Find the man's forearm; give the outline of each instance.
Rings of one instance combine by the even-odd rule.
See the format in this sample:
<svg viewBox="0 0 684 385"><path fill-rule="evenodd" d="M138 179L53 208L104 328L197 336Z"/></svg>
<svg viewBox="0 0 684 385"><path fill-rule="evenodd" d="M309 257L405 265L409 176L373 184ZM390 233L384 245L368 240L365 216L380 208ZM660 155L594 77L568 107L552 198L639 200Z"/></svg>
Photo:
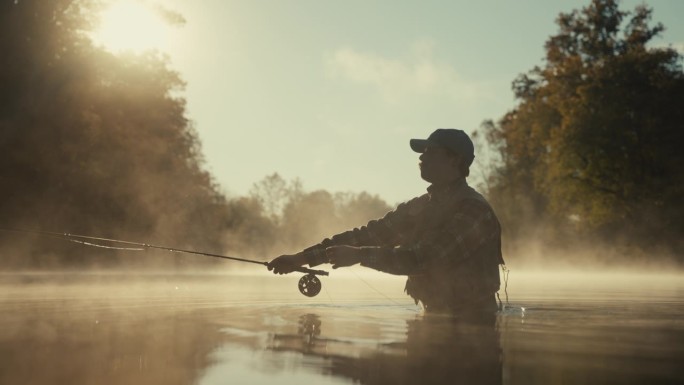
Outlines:
<svg viewBox="0 0 684 385"><path fill-rule="evenodd" d="M324 263L327 263L328 261L325 250L326 246L321 245L323 244L319 244L306 249L302 253L304 256L304 260L310 267L314 267Z"/></svg>
<svg viewBox="0 0 684 385"><path fill-rule="evenodd" d="M420 265L418 262L416 254L412 250L403 248L375 247L360 247L361 266L372 268L376 270L395 275L408 275L420 272Z"/></svg>

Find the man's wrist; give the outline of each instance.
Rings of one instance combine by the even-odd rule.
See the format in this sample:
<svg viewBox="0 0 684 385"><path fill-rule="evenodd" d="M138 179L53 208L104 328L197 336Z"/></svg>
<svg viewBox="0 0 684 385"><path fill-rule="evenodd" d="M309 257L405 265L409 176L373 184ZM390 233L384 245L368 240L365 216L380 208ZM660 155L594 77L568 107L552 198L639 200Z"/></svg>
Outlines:
<svg viewBox="0 0 684 385"><path fill-rule="evenodd" d="M308 250L302 253L303 257L302 264L307 264L310 266L315 266L327 262L327 258L325 248L320 247L316 247Z"/></svg>
<svg viewBox="0 0 684 385"><path fill-rule="evenodd" d="M365 266L369 266L374 265L377 261L377 256L375 252L376 248L372 247L359 247L359 258L361 265Z"/></svg>

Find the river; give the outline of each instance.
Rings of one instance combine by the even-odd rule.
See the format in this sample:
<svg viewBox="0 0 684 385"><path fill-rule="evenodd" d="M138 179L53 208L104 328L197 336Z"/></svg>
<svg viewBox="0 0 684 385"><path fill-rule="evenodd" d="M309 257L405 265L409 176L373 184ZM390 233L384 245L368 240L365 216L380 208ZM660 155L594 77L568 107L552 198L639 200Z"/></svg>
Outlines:
<svg viewBox="0 0 684 385"><path fill-rule="evenodd" d="M511 272L506 293L501 290L502 309L494 319L478 323L458 321L442 316L426 316L403 292L403 279L355 269L322 277L323 291L314 298L303 297L297 290L298 276L273 276L264 271L193 274L72 273L0 274L0 384L202 384L554 384L684 384L684 275L672 272L622 273L594 272Z"/></svg>

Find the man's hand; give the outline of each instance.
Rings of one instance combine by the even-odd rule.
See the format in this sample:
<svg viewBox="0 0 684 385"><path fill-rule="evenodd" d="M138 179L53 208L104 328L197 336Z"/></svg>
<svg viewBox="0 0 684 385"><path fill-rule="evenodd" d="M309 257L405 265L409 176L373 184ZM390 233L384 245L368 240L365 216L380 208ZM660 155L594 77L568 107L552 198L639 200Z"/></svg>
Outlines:
<svg viewBox="0 0 684 385"><path fill-rule="evenodd" d="M267 266L268 270L272 270L274 274L287 274L292 272L307 263L305 254L301 253L290 255L282 255L276 258L269 262Z"/></svg>
<svg viewBox="0 0 684 385"><path fill-rule="evenodd" d="M332 265L333 269L350 266L361 262L361 249L357 247L349 246L332 246L327 248L326 249L326 254L329 260Z"/></svg>

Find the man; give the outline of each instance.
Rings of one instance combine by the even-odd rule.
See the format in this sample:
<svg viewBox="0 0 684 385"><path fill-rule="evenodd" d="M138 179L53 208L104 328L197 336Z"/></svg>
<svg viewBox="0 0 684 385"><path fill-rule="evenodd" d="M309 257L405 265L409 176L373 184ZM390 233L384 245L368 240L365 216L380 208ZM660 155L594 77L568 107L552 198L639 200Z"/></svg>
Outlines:
<svg viewBox="0 0 684 385"><path fill-rule="evenodd" d="M465 179L474 158L474 145L466 133L455 129L437 129L426 140L412 139L409 146L419 154L421 177L431 184L426 194L403 203L380 219L371 221L365 226L338 234L296 254L280 256L269 263L268 268L278 274L286 274L305 264L313 266L328 262L336 268L357 264L391 274L408 276L405 290L417 303L421 302L426 312L443 312L455 314L493 312L497 310L495 295L500 285L498 265L504 263L501 253L501 228L493 210L484 198L467 184Z"/></svg>

